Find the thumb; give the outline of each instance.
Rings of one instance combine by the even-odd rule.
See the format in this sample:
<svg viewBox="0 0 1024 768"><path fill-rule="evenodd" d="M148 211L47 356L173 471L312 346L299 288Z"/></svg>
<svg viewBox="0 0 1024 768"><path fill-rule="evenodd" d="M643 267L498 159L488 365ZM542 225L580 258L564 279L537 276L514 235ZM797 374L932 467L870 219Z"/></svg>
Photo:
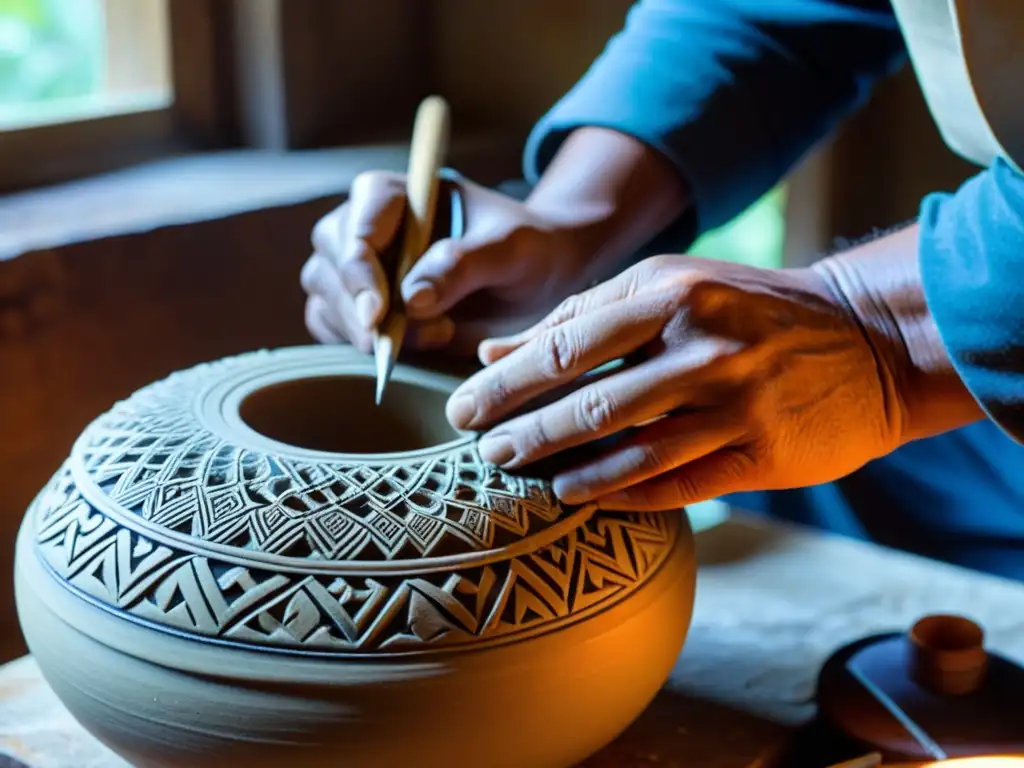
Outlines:
<svg viewBox="0 0 1024 768"><path fill-rule="evenodd" d="M487 288L504 286L514 275L514 260L507 257L507 250L502 243L490 243L478 248L468 239L454 240L449 238L436 242L416 263L403 281L401 292L410 319L429 319L448 312L457 304L475 292Z"/></svg>

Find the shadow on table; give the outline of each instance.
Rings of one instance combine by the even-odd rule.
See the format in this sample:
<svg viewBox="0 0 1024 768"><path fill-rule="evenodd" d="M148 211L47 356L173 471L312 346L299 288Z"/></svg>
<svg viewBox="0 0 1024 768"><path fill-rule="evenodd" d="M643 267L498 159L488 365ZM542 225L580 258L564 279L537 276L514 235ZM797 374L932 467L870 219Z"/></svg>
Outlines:
<svg viewBox="0 0 1024 768"><path fill-rule="evenodd" d="M865 750L817 720L801 728L784 726L721 704L693 699L670 692L662 692L634 724L613 743L581 764L578 768L821 768L861 756Z"/></svg>
<svg viewBox="0 0 1024 768"><path fill-rule="evenodd" d="M755 557L779 548L792 538L792 533L777 523L771 524L742 512L733 510L724 522L699 533L696 540L699 566L727 565Z"/></svg>
<svg viewBox="0 0 1024 768"><path fill-rule="evenodd" d="M666 690L661 692L635 723L612 744L583 763L579 768L682 768L767 768L777 764L771 762L779 750L787 746L793 733L792 729L724 705L699 700Z"/></svg>

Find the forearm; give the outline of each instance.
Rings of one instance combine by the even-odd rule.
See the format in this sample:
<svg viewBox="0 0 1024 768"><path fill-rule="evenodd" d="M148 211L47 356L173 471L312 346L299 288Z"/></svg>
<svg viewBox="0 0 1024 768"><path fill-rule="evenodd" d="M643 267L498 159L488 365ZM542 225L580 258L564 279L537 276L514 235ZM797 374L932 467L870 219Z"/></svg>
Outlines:
<svg viewBox="0 0 1024 768"><path fill-rule="evenodd" d="M700 233L724 224L769 190L807 150L864 102L874 83L903 61L903 42L888 0L642 0L633 7L623 31L614 38L586 75L536 126L527 144L524 160L526 178L535 184L581 128L600 127L631 136L659 153L685 183L691 202L684 215L676 218L656 246L671 251L685 250ZM585 153L580 173L600 162L600 155Z"/></svg>
<svg viewBox="0 0 1024 768"><path fill-rule="evenodd" d="M639 249L682 214L689 202L689 196L681 176L662 154L628 135L603 128L583 128L570 135L542 176L526 202L529 206L544 213L546 219L563 224L571 233L586 262L593 265L595 273L606 273L619 262Z"/></svg>
<svg viewBox="0 0 1024 768"><path fill-rule="evenodd" d="M948 353L927 303L922 283L919 257L920 227L916 224L818 262L813 268L829 282L835 293L851 306L880 361L879 370L892 372L892 381L883 381L890 401L890 412L900 420L899 430L907 441L923 438L961 427L984 418L984 413L959 376Z"/></svg>

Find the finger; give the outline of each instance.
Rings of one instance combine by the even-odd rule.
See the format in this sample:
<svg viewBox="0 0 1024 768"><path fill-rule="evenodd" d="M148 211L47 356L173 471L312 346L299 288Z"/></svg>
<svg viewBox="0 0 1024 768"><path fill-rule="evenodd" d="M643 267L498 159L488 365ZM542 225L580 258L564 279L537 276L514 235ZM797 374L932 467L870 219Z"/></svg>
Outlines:
<svg viewBox="0 0 1024 768"><path fill-rule="evenodd" d="M481 289L505 285L514 278L517 265L504 254L500 244L476 249L471 241L446 238L433 244L414 265L402 283L402 296L410 318L428 318L449 311L459 303Z"/></svg>
<svg viewBox="0 0 1024 768"><path fill-rule="evenodd" d="M353 183L349 202L320 221L314 229L313 241L317 250L329 256L336 265L344 288L354 299L355 319L364 329L371 330L386 312L388 296L387 278L380 261L380 254L387 248L398 232L405 210L403 177L397 174L374 172L359 175Z"/></svg>
<svg viewBox="0 0 1024 768"><path fill-rule="evenodd" d="M385 250L394 239L402 222L406 207L405 188L405 177L401 174L386 172L367 172L356 177L351 186L349 202L349 213L346 223L346 239L360 239L377 252Z"/></svg>
<svg viewBox="0 0 1024 768"><path fill-rule="evenodd" d="M689 505L756 488L755 466L749 455L742 448L725 448L660 476L623 490L598 498L597 503L600 508L611 511L647 512L677 510Z"/></svg>
<svg viewBox="0 0 1024 768"><path fill-rule="evenodd" d="M308 296L319 296L338 311L344 293L339 275L332 261L326 256L320 252L316 252L306 261L301 274L301 285Z"/></svg>
<svg viewBox="0 0 1024 768"><path fill-rule="evenodd" d="M707 410L676 416L670 416L642 429L635 435L596 459L558 474L554 479L554 490L559 499L568 504L582 504L637 485L716 452L741 437L744 428L734 420L723 419L719 411Z"/></svg>
<svg viewBox="0 0 1024 768"><path fill-rule="evenodd" d="M489 365L504 357L544 333L595 310L638 295L651 277L651 266L645 261L611 279L583 292L570 296L538 323L515 335L489 339L481 344L479 355L482 363Z"/></svg>
<svg viewBox="0 0 1024 768"><path fill-rule="evenodd" d="M593 442L630 428L642 425L684 406L690 408L711 405L701 401L701 395L683 382L676 362L665 356L611 374L568 394L555 402L510 420L481 437L477 448L484 460L509 469L526 465L571 448Z"/></svg>
<svg viewBox="0 0 1024 768"><path fill-rule="evenodd" d="M389 304L388 281L381 263L379 253L362 240L352 240L344 255L337 263L340 282L345 291L352 299L353 315L352 320L366 331L372 331L380 322L386 313Z"/></svg>
<svg viewBox="0 0 1024 768"><path fill-rule="evenodd" d="M479 372L456 390L448 402L447 414L453 426L465 430L484 427L511 413L537 396L574 380L601 365L641 348L659 334L666 319L657 302L638 301L611 305L547 330L504 358Z"/></svg>
<svg viewBox="0 0 1024 768"><path fill-rule="evenodd" d="M328 318L328 307L322 296L314 295L307 299L305 307L305 324L312 337L321 344L338 344L346 340L332 325Z"/></svg>
<svg viewBox="0 0 1024 768"><path fill-rule="evenodd" d="M331 328L332 333L349 342L362 352L367 353L372 350L372 333L354 319L356 314L352 297L343 291L335 268L328 258L320 254L315 254L307 262L302 271L302 284L310 299L318 299L313 304L322 320Z"/></svg>

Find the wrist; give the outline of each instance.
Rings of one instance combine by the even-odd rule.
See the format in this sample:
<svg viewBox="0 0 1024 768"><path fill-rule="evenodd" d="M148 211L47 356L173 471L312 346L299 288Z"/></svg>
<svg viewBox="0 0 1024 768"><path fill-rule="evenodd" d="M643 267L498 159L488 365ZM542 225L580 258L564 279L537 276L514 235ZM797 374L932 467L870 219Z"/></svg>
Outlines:
<svg viewBox="0 0 1024 768"><path fill-rule="evenodd" d="M826 280L860 325L878 361L880 377L888 395L890 418L898 418L903 442L923 438L963 426L983 418L983 412L956 373L925 300L917 255L918 226L913 225L887 236L816 263L811 268Z"/></svg>
<svg viewBox="0 0 1024 768"><path fill-rule="evenodd" d="M581 128L567 138L526 202L527 208L568 235L586 265L600 270L615 266L638 250L682 214L689 203L689 195L684 182L674 167L658 152L630 136L603 128Z"/></svg>

